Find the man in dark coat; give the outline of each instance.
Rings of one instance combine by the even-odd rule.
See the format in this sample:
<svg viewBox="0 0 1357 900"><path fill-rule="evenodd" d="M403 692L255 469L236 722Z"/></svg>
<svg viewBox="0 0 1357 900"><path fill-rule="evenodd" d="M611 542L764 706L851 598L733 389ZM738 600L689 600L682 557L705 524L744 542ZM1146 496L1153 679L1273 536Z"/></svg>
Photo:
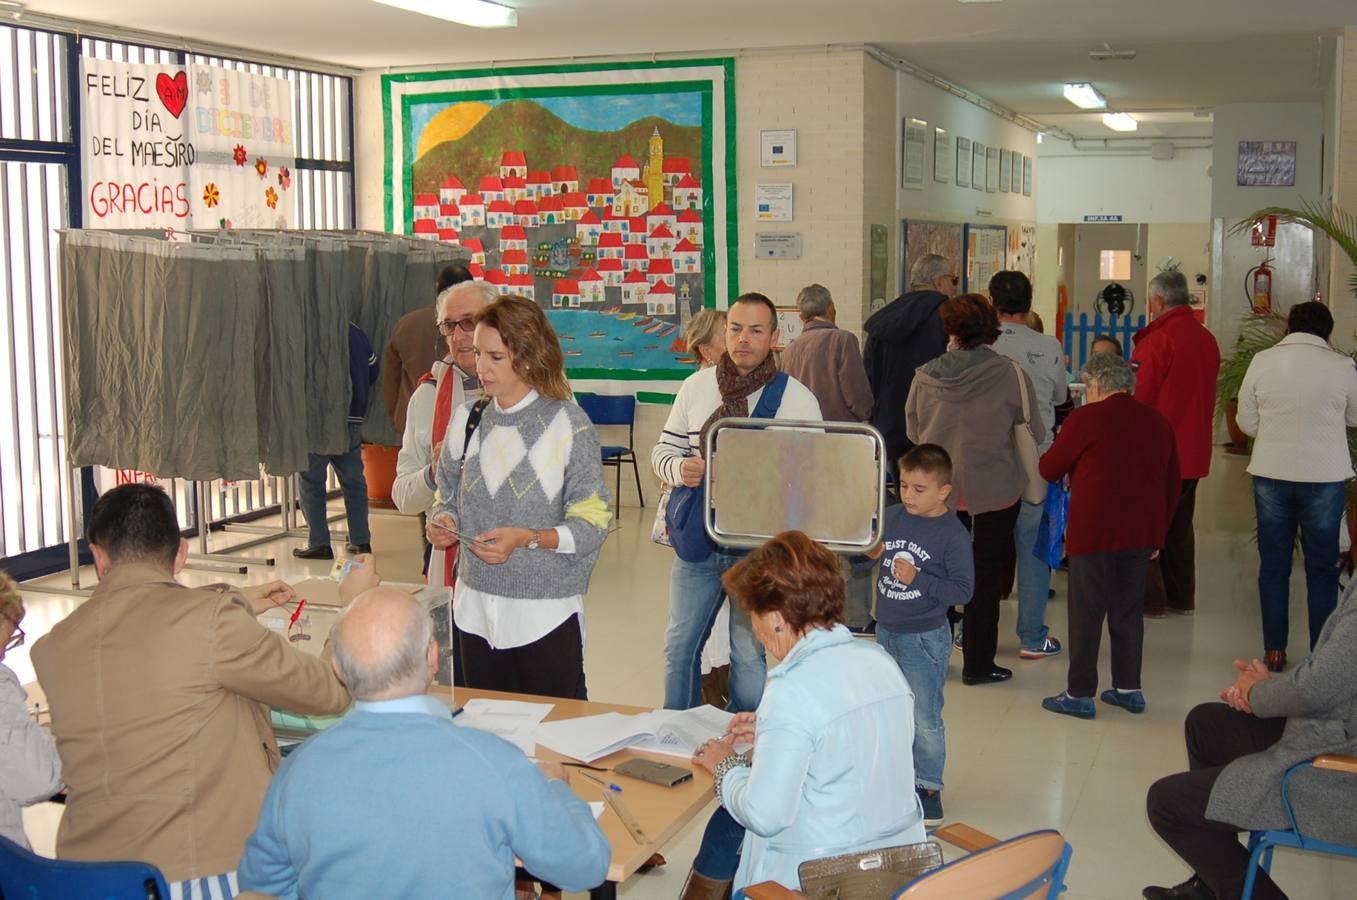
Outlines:
<svg viewBox="0 0 1357 900"><path fill-rule="evenodd" d="M959 284L956 263L936 254L928 254L916 261L911 268L909 290L870 317L863 326L867 334L864 355L864 364L875 401L871 422L884 436L892 473L896 461L913 446L906 435L904 406L917 368L945 352L948 342L938 311L943 302L957 292Z"/></svg>

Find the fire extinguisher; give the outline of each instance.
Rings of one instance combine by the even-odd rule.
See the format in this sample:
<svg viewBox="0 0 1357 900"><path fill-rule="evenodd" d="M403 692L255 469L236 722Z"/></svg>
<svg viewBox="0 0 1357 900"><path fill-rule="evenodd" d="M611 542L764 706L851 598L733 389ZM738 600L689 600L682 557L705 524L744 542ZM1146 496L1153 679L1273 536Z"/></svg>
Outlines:
<svg viewBox="0 0 1357 900"><path fill-rule="evenodd" d="M1246 297L1253 313L1260 314L1270 312L1271 308L1272 286L1273 271L1268 264L1273 260L1267 257L1261 264L1252 268L1246 273L1245 286Z"/></svg>

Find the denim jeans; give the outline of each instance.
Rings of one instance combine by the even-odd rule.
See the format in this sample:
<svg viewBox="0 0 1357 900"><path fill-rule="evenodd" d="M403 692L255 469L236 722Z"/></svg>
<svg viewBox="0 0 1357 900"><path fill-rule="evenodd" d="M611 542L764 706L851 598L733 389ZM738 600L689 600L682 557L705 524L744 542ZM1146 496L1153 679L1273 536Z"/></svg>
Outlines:
<svg viewBox="0 0 1357 900"><path fill-rule="evenodd" d="M665 709L686 709L702 705L700 660L702 648L710 633L725 596L720 576L744 556L743 552L717 551L699 564L675 558L671 575L669 619L665 637ZM761 698L766 674L766 665L763 649L754 637L749 616L732 603L730 610L731 671L729 680L730 702L727 709L734 712L755 710Z"/></svg>
<svg viewBox="0 0 1357 900"><path fill-rule="evenodd" d="M914 694L914 720L913 763L916 785L931 790L942 790L945 761L945 729L942 715L944 688L952 646L951 627L945 624L933 630L919 633L893 632L877 624L876 640L897 663Z"/></svg>
<svg viewBox="0 0 1357 900"><path fill-rule="evenodd" d="M368 518L368 496L361 455L361 423L348 423L350 441L349 450L342 454L334 455L308 454L308 468L299 475L300 505L309 529L308 547L330 546L330 537L326 509L326 467L332 465L341 484L350 543L367 544L371 542Z"/></svg>
<svg viewBox="0 0 1357 900"><path fill-rule="evenodd" d="M1017 572L1018 611L1016 631L1021 649L1036 649L1042 646L1050 631L1044 620L1051 580L1051 568L1033 553L1045 504L1031 504L1024 501L1020 505L1014 532Z"/></svg>
<svg viewBox="0 0 1357 900"><path fill-rule="evenodd" d="M1309 483L1254 477L1254 489L1260 561L1258 580L1265 650L1285 650L1288 642L1289 581L1294 553L1296 534L1299 527L1306 576L1310 643L1313 647L1325 622L1336 606L1338 591L1338 572L1337 563L1340 525L1344 504L1344 486L1343 482Z"/></svg>
<svg viewBox="0 0 1357 900"><path fill-rule="evenodd" d="M699 848L692 865L693 870L705 877L719 881L729 881L733 879L738 869L742 844L747 830L737 822L723 806L718 805L705 827Z"/></svg>

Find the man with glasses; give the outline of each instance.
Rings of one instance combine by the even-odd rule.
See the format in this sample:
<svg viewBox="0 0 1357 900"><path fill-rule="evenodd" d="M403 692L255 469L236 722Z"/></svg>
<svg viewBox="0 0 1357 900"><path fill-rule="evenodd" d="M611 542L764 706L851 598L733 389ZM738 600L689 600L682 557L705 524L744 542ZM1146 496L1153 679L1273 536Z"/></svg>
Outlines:
<svg viewBox="0 0 1357 900"><path fill-rule="evenodd" d="M382 395L387 414L397 431L404 432L408 404L421 378L428 374L435 361L441 358L443 344L437 329L438 316L435 308L423 307L407 313L398 320L391 334L382 361ZM454 285L471 280L472 276L466 264L457 261L443 268L437 279L435 297L440 296Z"/></svg>
<svg viewBox="0 0 1357 900"><path fill-rule="evenodd" d="M27 696L15 673L0 662L0 835L24 847L29 847L23 828L22 808L46 800L58 792L62 784L62 766L52 738L30 715L26 707ZM25 612L17 584L8 574L0 570L0 641L3 645L0 660L10 651L24 644L25 636L20 624Z"/></svg>
<svg viewBox="0 0 1357 900"><path fill-rule="evenodd" d="M863 326L867 335L864 352L864 364L875 401L871 422L885 437L889 465L895 477L895 462L913 446L906 434L904 407L917 368L945 352L948 340L938 311L943 302L959 291L956 263L940 255L928 254L916 261L911 268L909 290L867 319Z"/></svg>
<svg viewBox="0 0 1357 900"><path fill-rule="evenodd" d="M475 374L475 361L472 343L475 313L498 297L496 287L483 281L463 281L441 292L436 302L437 326L446 343L447 355L437 361L421 379L409 401L391 498L400 512L407 515L420 514L422 527L426 511L433 505L436 488L435 471L447 427L457 407L481 398L480 384ZM453 586L457 545L447 551L430 549L426 560L428 580L431 585ZM451 672L447 663L456 644L455 625L452 632L434 635L444 649L438 680L445 684L450 676L456 685L463 685L459 662L453 657Z"/></svg>

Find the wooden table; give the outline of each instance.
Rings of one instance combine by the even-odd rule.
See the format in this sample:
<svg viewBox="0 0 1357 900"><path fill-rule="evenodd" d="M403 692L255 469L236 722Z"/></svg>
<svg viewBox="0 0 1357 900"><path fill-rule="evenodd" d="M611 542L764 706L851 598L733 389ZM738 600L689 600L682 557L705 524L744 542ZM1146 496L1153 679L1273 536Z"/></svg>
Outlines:
<svg viewBox="0 0 1357 900"><path fill-rule="evenodd" d="M605 883L590 892L591 897L606 900L616 897L616 886L629 878L656 852L690 821L695 818L715 796L711 775L694 765L664 755L631 750L624 750L594 761L592 765L611 768L630 758L646 758L683 766L693 771L693 778L671 789L611 773L589 773L625 788L619 798L639 823L646 837L644 845L635 841L611 808L606 809L598 822L612 849L612 858ZM642 707L471 689L435 686L430 694L455 707L474 697L555 704L545 720L550 721L613 712L630 715L651 711ZM607 789L577 775L580 769L567 769L573 791L585 801L599 801ZM538 744L535 757L555 761L574 761Z"/></svg>

